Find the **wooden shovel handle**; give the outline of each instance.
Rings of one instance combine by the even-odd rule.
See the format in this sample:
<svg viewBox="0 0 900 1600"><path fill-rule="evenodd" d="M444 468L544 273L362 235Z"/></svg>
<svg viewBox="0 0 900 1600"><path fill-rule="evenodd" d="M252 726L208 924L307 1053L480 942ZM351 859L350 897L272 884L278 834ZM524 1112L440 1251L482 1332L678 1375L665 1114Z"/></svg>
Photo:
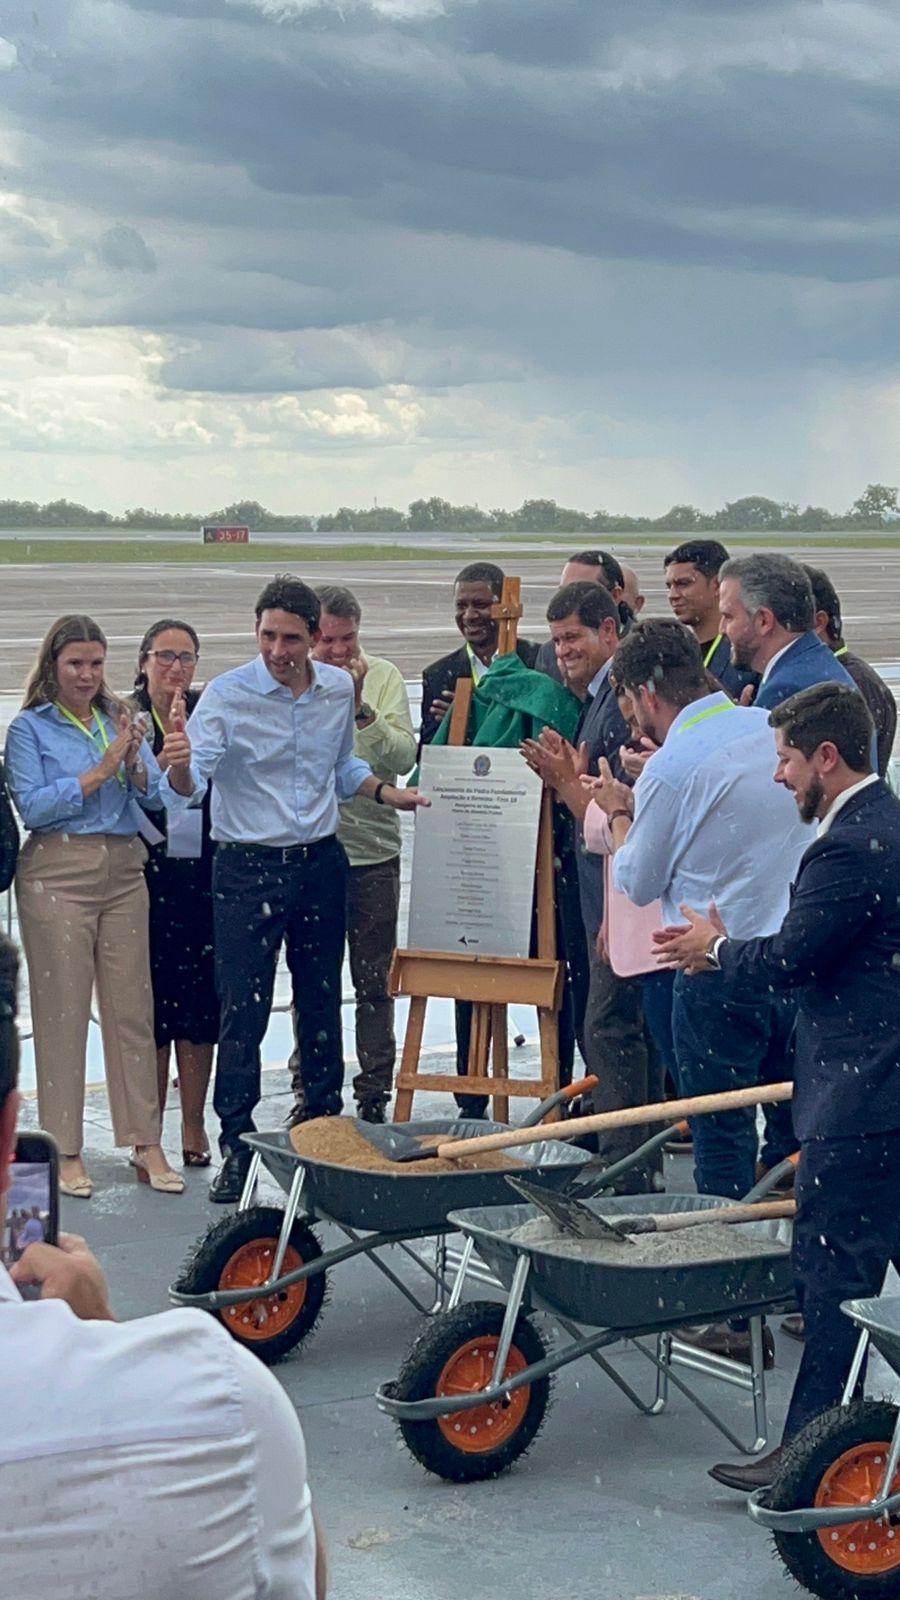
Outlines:
<svg viewBox="0 0 900 1600"><path fill-rule="evenodd" d="M574 1139L593 1132L716 1113L751 1106L789 1100L793 1093L793 1083L784 1083L729 1091L721 1093L627 1108L615 1111L590 1115L536 1128L520 1128L463 1140L448 1140L429 1153L448 1159L522 1146L550 1139Z"/></svg>
<svg viewBox="0 0 900 1600"><path fill-rule="evenodd" d="M795 1215L795 1202L791 1200L774 1202L753 1203L722 1208L660 1215L655 1217L655 1232L670 1232L712 1223L728 1224L789 1218Z"/></svg>

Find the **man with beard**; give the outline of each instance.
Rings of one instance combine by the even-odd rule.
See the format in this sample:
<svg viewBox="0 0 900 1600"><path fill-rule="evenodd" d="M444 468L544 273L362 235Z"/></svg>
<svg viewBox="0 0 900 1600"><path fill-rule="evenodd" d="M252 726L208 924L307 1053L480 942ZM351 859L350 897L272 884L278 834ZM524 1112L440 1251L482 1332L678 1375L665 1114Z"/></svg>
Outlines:
<svg viewBox="0 0 900 1600"><path fill-rule="evenodd" d="M641 730L661 746L631 792L601 769L605 784L594 796L610 817L616 851L613 870L617 887L639 906L661 897L667 922L676 922L681 904L726 906L732 931L743 937L776 932L787 909L789 886L809 837L786 793L771 788L775 740L764 713L735 705L723 691L710 693L696 636L674 620L652 619L637 625L619 647L612 666L614 679L629 691ZM722 975L705 985L693 984L680 973L674 984L673 1030L681 1090L686 1096L716 1092L791 1075L785 1061L793 1011L779 995L746 995ZM753 1186L757 1139L754 1113L738 1111L697 1119L693 1125L695 1177L700 1192L738 1198ZM763 1162L770 1168L792 1151L790 1129L781 1148L763 1147Z"/></svg>
<svg viewBox="0 0 900 1600"><path fill-rule="evenodd" d="M801 564L778 554L755 554L731 559L720 568L720 626L730 643L733 666L761 674L761 683L752 702L757 708L770 709L800 690L822 682L837 682L853 688L853 679L832 652L815 634L815 601L810 581Z"/></svg>
<svg viewBox="0 0 900 1600"><path fill-rule="evenodd" d="M821 684L795 695L770 714L778 751L774 781L792 794L802 819L818 819L818 835L803 856L782 926L768 936L739 939L730 914L710 910L709 919L682 905L690 927L669 927L656 936L664 959L680 967L679 979L699 989L721 980L758 995L795 992L798 996L793 1119L801 1150L792 1258L805 1320L806 1341L780 1447L759 1461L713 1467L712 1477L728 1486L749 1491L771 1484L786 1446L819 1412L840 1402L856 1345L857 1329L839 1310L844 1299L877 1296L889 1263L900 1264L900 836L900 805L871 766L872 719L859 693L839 685Z"/></svg>

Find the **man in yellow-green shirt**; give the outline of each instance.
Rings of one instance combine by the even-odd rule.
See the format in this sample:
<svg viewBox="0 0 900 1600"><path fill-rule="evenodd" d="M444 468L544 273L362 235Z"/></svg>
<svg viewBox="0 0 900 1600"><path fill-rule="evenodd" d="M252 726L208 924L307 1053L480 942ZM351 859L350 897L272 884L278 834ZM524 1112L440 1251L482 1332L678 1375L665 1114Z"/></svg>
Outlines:
<svg viewBox="0 0 900 1600"><path fill-rule="evenodd" d="M352 1084L360 1117L382 1123L392 1089L396 1050L392 1001L388 992L388 973L396 941L399 905L401 836L398 818L391 808L360 796L341 803L338 836L348 857L347 898L347 935L351 976L356 998L356 1048L359 1070ZM397 667L385 659L365 656L359 642L361 607L351 590L340 586L325 586L316 590L322 606L319 637L312 651L314 658L347 671L354 681L356 701L354 753L369 764L376 778L391 786L415 764L417 746L405 684ZM299 1061L296 1049L290 1063L296 1080ZM302 1017L294 1021L302 1031Z"/></svg>

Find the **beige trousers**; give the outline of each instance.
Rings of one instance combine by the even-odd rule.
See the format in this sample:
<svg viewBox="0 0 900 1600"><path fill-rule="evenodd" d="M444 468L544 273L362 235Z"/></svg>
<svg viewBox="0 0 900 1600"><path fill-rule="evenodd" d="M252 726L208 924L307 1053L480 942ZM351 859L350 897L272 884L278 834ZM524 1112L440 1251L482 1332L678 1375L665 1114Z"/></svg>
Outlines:
<svg viewBox="0 0 900 1600"><path fill-rule="evenodd" d="M62 1155L75 1155L82 1150L86 1050L92 991L96 985L109 1103L116 1145L159 1143L161 1123L158 1095L148 943L148 896L144 877L145 847L139 836L31 834L21 854L15 879L20 927L28 968L41 1126L56 1138Z"/></svg>

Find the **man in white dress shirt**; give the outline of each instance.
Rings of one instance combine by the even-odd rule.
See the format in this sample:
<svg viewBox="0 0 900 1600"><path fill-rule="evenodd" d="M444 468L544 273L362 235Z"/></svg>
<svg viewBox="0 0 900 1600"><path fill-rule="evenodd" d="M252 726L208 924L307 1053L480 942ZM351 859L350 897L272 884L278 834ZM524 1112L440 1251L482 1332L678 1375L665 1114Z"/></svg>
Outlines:
<svg viewBox="0 0 900 1600"><path fill-rule="evenodd" d="M0 1371L3 1375L0 1439L0 1567L4 1595L21 1600L293 1600L325 1600L325 1570L311 1507L303 1435L292 1406L272 1375L207 1315L185 1309L122 1324L114 1322L101 1269L81 1238L63 1235L60 1247L32 1243L9 1272L0 1265ZM0 938L0 1227L16 1143L18 1050L15 1026L16 953L7 940ZM27 1285L41 1289L38 1302L23 1301L18 1289Z"/></svg>

